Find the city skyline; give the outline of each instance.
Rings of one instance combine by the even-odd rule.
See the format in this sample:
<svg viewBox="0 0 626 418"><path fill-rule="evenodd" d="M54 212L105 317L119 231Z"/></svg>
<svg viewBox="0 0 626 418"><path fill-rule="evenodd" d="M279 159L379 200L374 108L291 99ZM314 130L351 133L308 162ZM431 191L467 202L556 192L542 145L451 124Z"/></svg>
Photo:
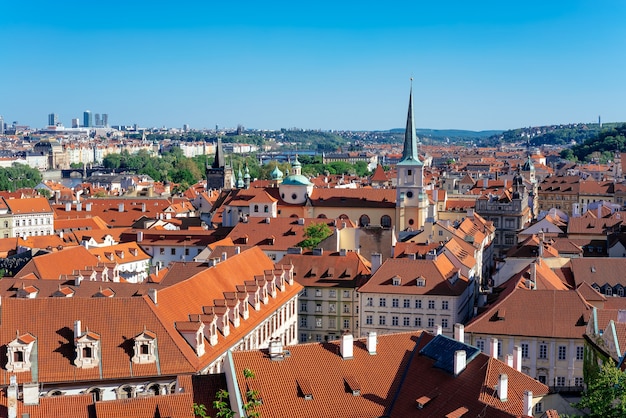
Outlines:
<svg viewBox="0 0 626 418"><path fill-rule="evenodd" d="M477 4L454 1L441 5L420 2L387 4L356 2L302 4L239 2L233 5L198 2L175 6L167 2L111 2L106 5L71 1L57 4L40 1L4 4L0 27L5 65L0 66L3 93L0 97L0 114L8 124L14 121L36 128L45 126L49 114L58 115L58 123L68 126L87 109L101 109L110 115L108 124L182 128L185 123L194 129L238 126L261 129L384 130L403 127L402 113L408 97L409 77L413 77L417 128L485 130L583 122L617 122L626 120L621 102L626 93L621 73L626 60L620 52L626 47L626 29L617 23L626 11L626 4L616 0L598 4L586 1L544 3L536 1L505 5L490 1Z"/></svg>

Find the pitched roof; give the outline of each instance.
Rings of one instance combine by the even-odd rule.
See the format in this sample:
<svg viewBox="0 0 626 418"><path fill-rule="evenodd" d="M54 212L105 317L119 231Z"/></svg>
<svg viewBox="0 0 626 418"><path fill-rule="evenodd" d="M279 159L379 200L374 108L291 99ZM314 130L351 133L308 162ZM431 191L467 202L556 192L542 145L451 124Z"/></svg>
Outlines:
<svg viewBox="0 0 626 418"><path fill-rule="evenodd" d="M344 256L337 252L325 252L321 255L303 254L288 254L280 260L280 264L285 265L293 265L294 269L294 279L303 286L330 287L338 287L353 288L360 285L370 273L370 262L355 252L346 252Z"/></svg>
<svg viewBox="0 0 626 418"><path fill-rule="evenodd" d="M508 295L500 299L490 306L481 314L470 321L465 328L465 332L492 335L513 335L543 338L582 338L585 328L585 319L589 315L590 307L576 290L567 291L561 290L529 290L514 288Z"/></svg>
<svg viewBox="0 0 626 418"><path fill-rule="evenodd" d="M469 417L483 413L491 417L509 417L522 415L522 392L532 390L534 395L544 395L549 392L546 386L494 359L480 353L468 355L467 368L457 376L449 372L449 358L443 368L423 349L434 342L450 342L459 349L476 350L472 347L440 335L435 337L423 331L409 333L386 334L377 336L376 355L369 354L364 339L354 340L352 359L342 359L339 341L291 346L282 360L271 360L265 351L236 351L231 354L239 392L243 394L251 388L258 388L263 402L254 410L264 417L300 417L323 416L362 417L388 417L441 416L465 409ZM509 398L507 402L500 402L493 388L501 372L509 375ZM421 397L429 398L424 408L418 409L415 400ZM246 367L254 372L254 378L245 378L243 371ZM306 393L312 395L310 399L305 398Z"/></svg>
<svg viewBox="0 0 626 418"><path fill-rule="evenodd" d="M97 266L99 262L98 259L82 246L76 246L72 247L68 247L60 251L42 255L32 258L15 276L17 278L33 274L39 279L44 280L59 280L65 275L71 275L76 271L83 270L88 267Z"/></svg>

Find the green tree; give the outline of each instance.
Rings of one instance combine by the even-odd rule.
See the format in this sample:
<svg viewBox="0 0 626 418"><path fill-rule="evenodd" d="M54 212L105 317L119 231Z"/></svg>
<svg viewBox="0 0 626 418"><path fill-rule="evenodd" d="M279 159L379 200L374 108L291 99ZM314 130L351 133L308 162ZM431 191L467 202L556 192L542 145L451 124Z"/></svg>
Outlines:
<svg viewBox="0 0 626 418"><path fill-rule="evenodd" d="M213 408L219 412L215 413L217 418L232 418L235 413L232 409L230 409L228 401L229 397L229 393L224 389L220 389L216 394L217 399L213 401Z"/></svg>
<svg viewBox="0 0 626 418"><path fill-rule="evenodd" d="M193 414L202 418L210 418L207 413L207 409L205 405L204 404L200 404L194 403L193 406Z"/></svg>
<svg viewBox="0 0 626 418"><path fill-rule="evenodd" d="M329 226L325 223L313 223L304 229L304 240L297 244L299 247L306 248L314 248L322 241L331 235L332 231Z"/></svg>
<svg viewBox="0 0 626 418"><path fill-rule="evenodd" d="M586 409L590 412L585 416L603 418L622 417L626 416L626 373L620 370L610 358L600 368L597 373L590 377L587 389L583 393L581 401L575 406L580 409Z"/></svg>

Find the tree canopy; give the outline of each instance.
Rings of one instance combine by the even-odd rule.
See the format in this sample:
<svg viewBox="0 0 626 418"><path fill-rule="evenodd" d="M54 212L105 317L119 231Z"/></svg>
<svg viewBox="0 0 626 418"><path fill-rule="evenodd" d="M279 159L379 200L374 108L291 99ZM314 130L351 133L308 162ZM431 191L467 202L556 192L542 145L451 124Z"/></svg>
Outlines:
<svg viewBox="0 0 626 418"><path fill-rule="evenodd" d="M39 184L42 180L42 175L38 170L22 164L16 163L12 167L4 168L0 168L0 190L9 191L14 191L21 188L33 188Z"/></svg>
<svg viewBox="0 0 626 418"><path fill-rule="evenodd" d="M306 248L314 248L322 241L331 235L332 231L327 224L322 222L323 223L313 223L304 229L304 235L305 239L298 244L299 247Z"/></svg>
<svg viewBox="0 0 626 418"><path fill-rule="evenodd" d="M575 407L587 410L586 416L599 418L626 417L626 373L620 370L610 358L604 363L594 375L590 376L587 388L584 392L580 401Z"/></svg>

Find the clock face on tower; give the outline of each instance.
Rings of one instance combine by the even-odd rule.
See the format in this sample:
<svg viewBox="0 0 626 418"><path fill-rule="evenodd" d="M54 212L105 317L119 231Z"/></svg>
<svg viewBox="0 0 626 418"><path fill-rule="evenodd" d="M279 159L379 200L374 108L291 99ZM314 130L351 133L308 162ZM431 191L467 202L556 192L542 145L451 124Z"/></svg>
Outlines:
<svg viewBox="0 0 626 418"><path fill-rule="evenodd" d="M406 194L407 198L411 198L413 197L413 193L412 191L408 191Z"/></svg>

